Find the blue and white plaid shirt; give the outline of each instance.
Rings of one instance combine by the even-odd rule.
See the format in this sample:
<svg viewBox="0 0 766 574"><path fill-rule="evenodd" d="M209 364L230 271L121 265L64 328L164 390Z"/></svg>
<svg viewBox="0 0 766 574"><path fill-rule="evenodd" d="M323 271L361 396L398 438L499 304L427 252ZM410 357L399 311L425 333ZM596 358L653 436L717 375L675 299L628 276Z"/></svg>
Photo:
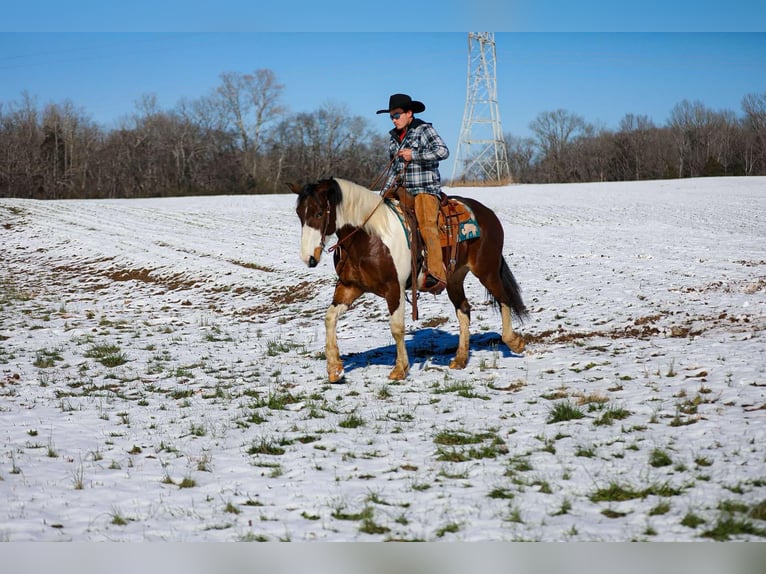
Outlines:
<svg viewBox="0 0 766 574"><path fill-rule="evenodd" d="M445 143L430 123L415 118L410 124L403 140L399 141L399 131L395 129L390 130L389 151L389 157L394 159L400 149L412 149L412 161L407 162L402 158L396 158L392 165L390 174L383 189L384 191L402 184L413 195L420 193L440 194L441 188L440 174L438 167L440 161L448 158L449 151Z"/></svg>

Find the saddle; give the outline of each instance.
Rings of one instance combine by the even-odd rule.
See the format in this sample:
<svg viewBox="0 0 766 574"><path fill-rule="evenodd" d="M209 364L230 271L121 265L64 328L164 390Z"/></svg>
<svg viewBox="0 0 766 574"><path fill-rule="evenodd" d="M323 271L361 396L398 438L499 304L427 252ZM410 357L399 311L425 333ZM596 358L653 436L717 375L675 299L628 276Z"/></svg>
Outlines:
<svg viewBox="0 0 766 574"><path fill-rule="evenodd" d="M443 251L443 259L448 279L456 267L458 247L460 242L479 237L480 233L480 228L472 210L464 203L441 192L439 213L437 217L437 225L441 244ZM389 206L399 215L409 242L412 255L412 293L413 319L417 319L417 280L415 280L423 265L423 242L416 219L414 205L414 196L408 192L405 188L401 186L395 189L387 191L383 197L388 200Z"/></svg>

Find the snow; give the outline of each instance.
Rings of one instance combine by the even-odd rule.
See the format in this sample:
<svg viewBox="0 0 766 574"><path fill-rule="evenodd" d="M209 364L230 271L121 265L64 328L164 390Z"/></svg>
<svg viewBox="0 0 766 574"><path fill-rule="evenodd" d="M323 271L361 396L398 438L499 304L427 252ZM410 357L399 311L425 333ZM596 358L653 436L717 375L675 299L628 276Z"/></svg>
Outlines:
<svg viewBox="0 0 766 574"><path fill-rule="evenodd" d="M472 312L470 360L464 371L447 368L457 346L457 322L447 296L420 298L418 322L407 317L411 373L401 384L387 380L395 355L383 300L367 294L338 322L339 342L346 372L345 384L327 385L323 352L325 311L333 294L334 274L328 254L315 269L305 268L298 257L300 232L293 195L42 202L0 198L0 539L11 541L520 541L701 541L729 517L752 528L727 535L734 540L766 539L766 344L766 178L714 178L645 182L464 188L446 191L477 198L497 212L506 230L505 254L531 313L526 325L514 324L529 342L524 356L511 355L499 340L500 318L473 277L466 281ZM554 407L575 406L583 418L551 422ZM125 361L113 367L102 363L104 353Z"/></svg>

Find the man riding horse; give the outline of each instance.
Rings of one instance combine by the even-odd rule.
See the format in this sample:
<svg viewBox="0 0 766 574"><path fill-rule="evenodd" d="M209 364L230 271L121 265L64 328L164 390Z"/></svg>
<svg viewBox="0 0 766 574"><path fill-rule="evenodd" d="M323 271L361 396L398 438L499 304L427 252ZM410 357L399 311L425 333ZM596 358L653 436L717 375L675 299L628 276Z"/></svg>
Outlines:
<svg viewBox="0 0 766 574"><path fill-rule="evenodd" d="M425 111L425 105L405 94L392 94L387 108L376 112L377 114L388 113L395 127L390 131L389 154L392 163L391 172L383 188L382 195L394 192L398 187L402 187L414 197L415 216L426 248L426 265L428 270L422 285L417 287L421 290L436 294L442 292L446 286L446 274L437 224L441 189L439 161L449 158L449 149L432 125L413 115Z"/></svg>

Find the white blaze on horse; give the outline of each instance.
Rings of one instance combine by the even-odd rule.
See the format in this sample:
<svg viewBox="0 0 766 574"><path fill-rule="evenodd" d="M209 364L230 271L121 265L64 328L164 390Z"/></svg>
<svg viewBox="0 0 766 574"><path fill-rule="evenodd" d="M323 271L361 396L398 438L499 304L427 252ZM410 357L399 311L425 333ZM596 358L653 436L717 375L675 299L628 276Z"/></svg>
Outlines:
<svg viewBox="0 0 766 574"><path fill-rule="evenodd" d="M332 302L325 317L327 370L330 382L339 382L345 375L337 343L337 320L365 292L376 294L386 300L390 317L390 327L396 348L396 363L388 377L393 380L405 379L409 369L409 361L405 345L405 291L412 278L411 254L407 235L399 217L376 192L342 179L328 179L300 187L288 183L291 190L298 195L296 211L302 225L301 244L301 258L310 268L318 265L327 238L334 234L339 239L334 254L334 265L338 278ZM461 369L466 366L469 352L470 306L465 295L463 281L469 270L478 278L500 309L502 320L502 340L512 352L519 353L524 350L524 339L512 329L512 315L522 320L527 314L518 285L502 254L504 235L502 226L494 212L479 202L469 198L454 198L465 204L472 211L479 229L479 236L459 242L449 253L445 247L444 258L456 260L447 280L447 293L456 310L459 327L459 340L456 355L450 364L450 368Z"/></svg>

